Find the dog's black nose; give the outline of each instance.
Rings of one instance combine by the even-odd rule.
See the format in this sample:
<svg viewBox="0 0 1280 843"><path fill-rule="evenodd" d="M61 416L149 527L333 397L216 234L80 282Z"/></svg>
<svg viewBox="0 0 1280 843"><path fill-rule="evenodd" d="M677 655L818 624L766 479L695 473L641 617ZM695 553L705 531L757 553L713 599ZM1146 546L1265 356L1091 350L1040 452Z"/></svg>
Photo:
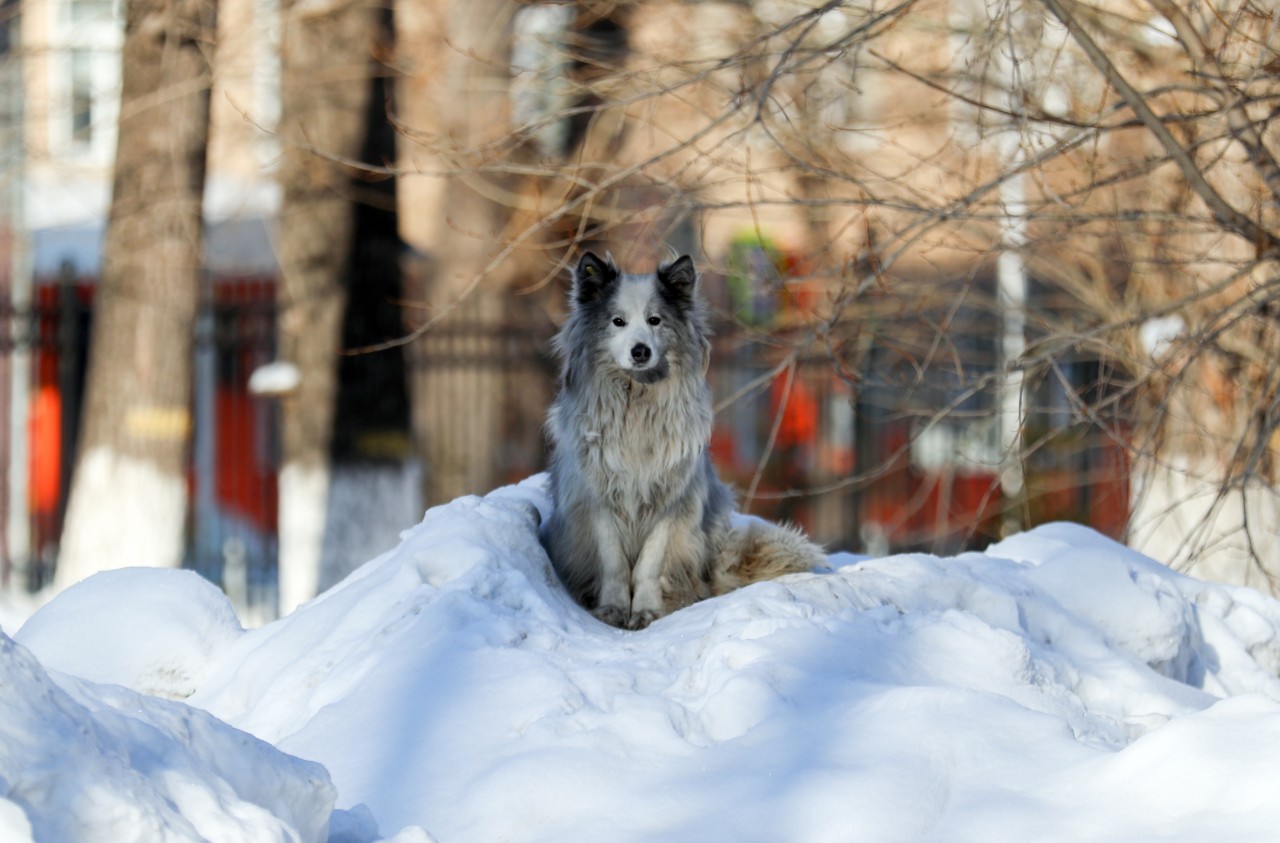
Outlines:
<svg viewBox="0 0 1280 843"><path fill-rule="evenodd" d="M647 345L641 344L637 344L631 350L631 356L634 362L641 365L647 363L650 359L652 354L651 350Z"/></svg>

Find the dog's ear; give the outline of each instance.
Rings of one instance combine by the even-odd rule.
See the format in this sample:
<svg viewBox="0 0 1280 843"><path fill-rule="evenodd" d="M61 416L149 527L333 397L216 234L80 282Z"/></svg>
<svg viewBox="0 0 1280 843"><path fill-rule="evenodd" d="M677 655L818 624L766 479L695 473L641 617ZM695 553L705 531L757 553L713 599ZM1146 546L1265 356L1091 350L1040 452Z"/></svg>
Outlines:
<svg viewBox="0 0 1280 843"><path fill-rule="evenodd" d="M684 304L693 301L698 276L692 260L688 255L684 255L671 262L658 266L657 276L668 296L676 302Z"/></svg>
<svg viewBox="0 0 1280 843"><path fill-rule="evenodd" d="M588 303L595 300L618 278L619 272L611 259L603 260L588 250L581 257L574 274L574 299L579 303Z"/></svg>

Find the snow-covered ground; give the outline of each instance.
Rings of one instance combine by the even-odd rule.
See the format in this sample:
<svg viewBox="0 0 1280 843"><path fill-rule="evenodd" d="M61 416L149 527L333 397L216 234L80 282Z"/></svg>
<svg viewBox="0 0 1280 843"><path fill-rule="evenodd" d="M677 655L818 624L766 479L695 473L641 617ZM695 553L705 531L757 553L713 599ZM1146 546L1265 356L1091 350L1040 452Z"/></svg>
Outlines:
<svg viewBox="0 0 1280 843"><path fill-rule="evenodd" d="M397 546L289 617L243 632L220 592L188 572L132 570L101 574L61 594L0 642L0 841L298 840L303 841L705 841L1258 841L1275 839L1280 823L1280 604L1256 592L1189 579L1079 526L1051 524L958 558L832 556L830 571L761 584L683 610L638 633L615 630L593 620L558 588L536 534L548 506L540 479L433 509Z"/></svg>

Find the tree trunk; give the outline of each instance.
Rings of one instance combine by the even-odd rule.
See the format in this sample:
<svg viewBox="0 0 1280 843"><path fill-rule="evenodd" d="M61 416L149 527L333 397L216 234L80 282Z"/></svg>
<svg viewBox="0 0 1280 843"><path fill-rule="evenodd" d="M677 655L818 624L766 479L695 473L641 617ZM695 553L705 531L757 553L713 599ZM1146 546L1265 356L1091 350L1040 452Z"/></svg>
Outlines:
<svg viewBox="0 0 1280 843"><path fill-rule="evenodd" d="M279 483L279 565L280 613L285 614L316 595L330 476L330 459L343 314L347 296L345 276L352 244L353 216L349 170L340 162L356 160L364 143L370 83L371 48L377 31L379 8L363 2L312 3L286 0L282 27L281 166L282 204L278 244L280 265L278 338L280 359L298 366L300 385L283 403L283 463Z"/></svg>
<svg viewBox="0 0 1280 843"><path fill-rule="evenodd" d="M431 57L420 62L422 86L407 78L401 83L400 114L406 125L432 142L416 148L402 143L402 167L449 172L438 195L430 198L437 213L425 213L412 183L403 194L402 233L405 241L431 257L410 296L426 304L430 316L444 316L410 350L410 386L415 447L425 463L426 502L437 505L461 495L487 492L498 480L494 459L505 398L503 372L494 363L504 321L504 294L512 260L491 266L504 245L504 234L513 210L494 196L510 192L515 180L482 171L493 152L485 148L509 134L510 22L517 6L510 0L474 0L452 3L437 16L420 9L399 19L402 45L413 43L415 53Z"/></svg>
<svg viewBox="0 0 1280 843"><path fill-rule="evenodd" d="M190 435L191 342L200 289L203 241L202 216L216 0L130 0L126 19L117 156L87 377L83 424L55 583L62 588L102 569L136 565L177 566L182 562L186 508L186 476Z"/></svg>

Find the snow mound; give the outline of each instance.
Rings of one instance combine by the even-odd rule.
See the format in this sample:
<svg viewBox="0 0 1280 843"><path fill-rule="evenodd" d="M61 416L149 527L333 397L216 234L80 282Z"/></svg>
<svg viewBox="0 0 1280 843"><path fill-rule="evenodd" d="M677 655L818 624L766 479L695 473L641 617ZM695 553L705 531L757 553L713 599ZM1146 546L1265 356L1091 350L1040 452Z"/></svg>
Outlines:
<svg viewBox="0 0 1280 843"><path fill-rule="evenodd" d="M12 636L39 607L36 598L28 594L21 588L0 589L0 630Z"/></svg>
<svg viewBox="0 0 1280 843"><path fill-rule="evenodd" d="M211 660L243 633L232 605L220 590L194 572L146 568L131 568L98 573L74 585L32 615L14 637L47 668L100 683L118 684L142 693L172 699L185 699L197 689Z"/></svg>
<svg viewBox="0 0 1280 843"><path fill-rule="evenodd" d="M1250 840L1270 835L1280 820L1271 782L1280 764L1280 680L1276 676L1280 604L1253 592L1190 580L1084 528L1051 524L978 552L946 560L916 553L877 560L834 555L831 570L756 585L682 610L637 633L608 628L571 602L556 581L537 535L550 506L540 477L518 486L436 507L396 547L284 620L243 634L219 652L191 703L298 756L322 762L332 776L346 823L362 836L361 816L420 837L427 828L442 841L685 840L742 841L1079 839Z"/></svg>
<svg viewBox="0 0 1280 843"><path fill-rule="evenodd" d="M396 843L595 840L804 841L1162 840L1191 842L1271 840L1280 819L1273 783L1280 753L1280 603L1253 591L1192 580L1083 527L1054 523L954 559L912 553L878 560L834 553L826 570L759 584L689 607L635 633L604 626L571 601L557 582L538 538L550 506L542 476L525 483L432 509L395 547L281 621L243 632L218 592L182 571L121 571L93 578L54 599L21 627L18 644L0 634L0 841L281 840L373 843L387 827Z"/></svg>
<svg viewBox="0 0 1280 843"><path fill-rule="evenodd" d="M166 841L223 841L241 843L276 841L324 841L335 796L327 775L320 765L295 759L188 706L145 696L117 686L103 686L63 676L56 683L28 651L0 632L0 838L7 843L31 841L111 841L115 843Z"/></svg>

